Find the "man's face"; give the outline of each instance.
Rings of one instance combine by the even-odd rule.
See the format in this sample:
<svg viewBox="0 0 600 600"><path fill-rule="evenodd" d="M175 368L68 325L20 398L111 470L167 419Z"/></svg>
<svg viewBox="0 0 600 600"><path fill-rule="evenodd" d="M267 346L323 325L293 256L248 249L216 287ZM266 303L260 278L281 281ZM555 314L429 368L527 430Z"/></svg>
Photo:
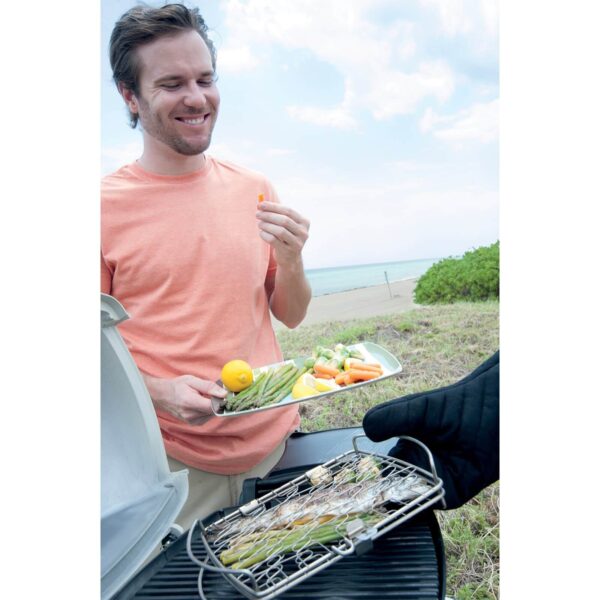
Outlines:
<svg viewBox="0 0 600 600"><path fill-rule="evenodd" d="M193 30L162 38L138 48L137 53L141 66L139 85L140 94L127 101L130 109L138 113L143 131L154 140L164 144L179 154L189 156L201 154L209 147L212 133L217 117L220 99L211 60L210 51L198 33Z"/></svg>

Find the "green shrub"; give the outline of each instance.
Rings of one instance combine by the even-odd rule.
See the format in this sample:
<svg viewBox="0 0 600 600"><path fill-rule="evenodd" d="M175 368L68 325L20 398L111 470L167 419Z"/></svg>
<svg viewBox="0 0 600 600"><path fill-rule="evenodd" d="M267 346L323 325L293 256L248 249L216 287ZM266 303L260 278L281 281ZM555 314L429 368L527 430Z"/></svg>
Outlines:
<svg viewBox="0 0 600 600"><path fill-rule="evenodd" d="M458 301L479 301L499 298L499 241L487 247L482 247L466 252L462 258L446 258L432 265L424 275L419 278L414 291L414 300L418 304L452 303Z"/></svg>

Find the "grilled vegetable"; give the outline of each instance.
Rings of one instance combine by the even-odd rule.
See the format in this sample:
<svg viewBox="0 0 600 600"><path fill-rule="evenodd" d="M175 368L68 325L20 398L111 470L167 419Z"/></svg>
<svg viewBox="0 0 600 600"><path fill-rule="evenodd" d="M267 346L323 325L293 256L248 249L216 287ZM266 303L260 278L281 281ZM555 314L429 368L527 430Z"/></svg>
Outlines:
<svg viewBox="0 0 600 600"><path fill-rule="evenodd" d="M331 471L325 467L320 465L307 472L307 475L312 485L315 486L328 483L332 481L333 477Z"/></svg>
<svg viewBox="0 0 600 600"><path fill-rule="evenodd" d="M222 552L219 558L224 565L230 565L234 569L244 569L263 561L276 554L283 554L301 550L315 545L335 542L347 535L347 524L359 517L366 526L372 526L382 519L380 515L365 513L352 518L344 516L319 525L311 524L297 526L290 529L262 531L262 537L254 536L250 541L241 537L236 545Z"/></svg>

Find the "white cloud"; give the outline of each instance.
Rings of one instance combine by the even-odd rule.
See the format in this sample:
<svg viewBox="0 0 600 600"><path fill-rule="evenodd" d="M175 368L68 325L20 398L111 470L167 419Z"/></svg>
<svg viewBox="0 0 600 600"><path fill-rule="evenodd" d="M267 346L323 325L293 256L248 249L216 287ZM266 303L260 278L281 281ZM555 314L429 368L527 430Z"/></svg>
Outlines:
<svg viewBox="0 0 600 600"><path fill-rule="evenodd" d="M471 12L466 10L465 0L421 0L421 4L425 6L431 7L438 12L442 27L445 33L450 36L454 36L458 34L463 34L471 31L473 27L472 16Z"/></svg>
<svg viewBox="0 0 600 600"><path fill-rule="evenodd" d="M367 107L371 107L374 118L381 120L391 117L397 114L408 114L414 112L423 98L432 96L441 101L446 100L451 94L454 87L452 73L448 66L440 62L434 63L422 63L417 72L408 74L396 71L392 72L383 71L379 73L376 81L362 103Z"/></svg>
<svg viewBox="0 0 600 600"><path fill-rule="evenodd" d="M116 146L103 147L101 157L101 170L103 176L111 173L123 166L134 161L141 156L143 148L142 136L139 134L138 139Z"/></svg>
<svg viewBox="0 0 600 600"><path fill-rule="evenodd" d="M448 98L454 88L454 73L445 62L423 62L411 67L405 63L416 56L417 48L414 35L414 24L400 20L378 23L369 17L371 9L387 5L380 0L365 0L355 3L338 0L298 0L292 1L252 0L229 0L224 6L230 39L250 48L273 44L289 49L302 49L310 51L315 58L334 67L343 77L345 92L339 105L331 107L299 106L289 107L289 114L296 119L325 126L348 129L356 126L357 119L366 111L379 120L414 112L423 99L432 97L442 101Z"/></svg>
<svg viewBox="0 0 600 600"><path fill-rule="evenodd" d="M357 122L347 109L342 107L338 107L330 109L325 109L317 107L299 106L288 106L287 111L290 116L300 121L325 126L346 130L357 128Z"/></svg>
<svg viewBox="0 0 600 600"><path fill-rule="evenodd" d="M277 184L278 193L283 202L311 220L310 238L304 251L306 268L441 256L463 253L468 248L494 242L498 236L498 193L483 186L464 184L448 189L435 178L406 174L401 178L390 178L373 181L356 181L348 178L342 182L337 179L292 177L279 180Z"/></svg>
<svg viewBox="0 0 600 600"><path fill-rule="evenodd" d="M437 12L444 32L451 37L476 33L479 30L483 29L482 33L488 36L496 36L498 25L498 0L419 0L423 6L431 8Z"/></svg>
<svg viewBox="0 0 600 600"><path fill-rule="evenodd" d="M265 152L269 156L285 156L290 155L295 153L295 150L291 149L283 148L270 148Z"/></svg>
<svg viewBox="0 0 600 600"><path fill-rule="evenodd" d="M253 169L258 169L257 153L257 149L253 141L237 139L234 144L225 143L218 141L214 141L207 152L209 155Z"/></svg>
<svg viewBox="0 0 600 600"><path fill-rule="evenodd" d="M477 54L497 51L498 25L498 0L420 0L421 5L431 9L437 14L443 34L451 38L462 37L468 38L473 49Z"/></svg>
<svg viewBox="0 0 600 600"><path fill-rule="evenodd" d="M421 131L432 133L436 138L449 142L458 143L472 141L483 143L488 143L498 139L499 108L499 100L496 99L488 103L477 103L466 109L451 115L439 115L428 107L420 121Z"/></svg>
<svg viewBox="0 0 600 600"><path fill-rule="evenodd" d="M246 45L240 46L228 46L223 48L218 51L217 62L217 70L225 72L236 72L248 70L257 67L260 63L259 59L253 54L251 49Z"/></svg>

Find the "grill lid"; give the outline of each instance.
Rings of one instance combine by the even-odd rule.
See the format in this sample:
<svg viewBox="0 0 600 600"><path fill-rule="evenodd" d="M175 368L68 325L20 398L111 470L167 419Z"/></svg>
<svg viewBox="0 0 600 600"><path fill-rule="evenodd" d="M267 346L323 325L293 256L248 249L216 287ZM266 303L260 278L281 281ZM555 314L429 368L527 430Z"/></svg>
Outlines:
<svg viewBox="0 0 600 600"><path fill-rule="evenodd" d="M115 298L102 293L101 298L101 594L103 599L109 598L125 585L169 531L188 494L187 470L170 473L157 419L148 393L142 378L115 325L129 318L126 311Z"/></svg>

